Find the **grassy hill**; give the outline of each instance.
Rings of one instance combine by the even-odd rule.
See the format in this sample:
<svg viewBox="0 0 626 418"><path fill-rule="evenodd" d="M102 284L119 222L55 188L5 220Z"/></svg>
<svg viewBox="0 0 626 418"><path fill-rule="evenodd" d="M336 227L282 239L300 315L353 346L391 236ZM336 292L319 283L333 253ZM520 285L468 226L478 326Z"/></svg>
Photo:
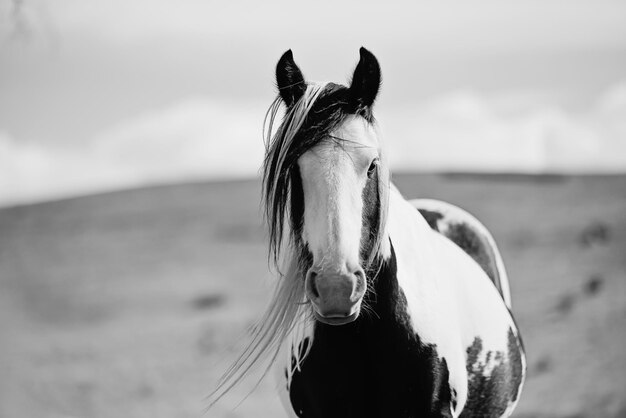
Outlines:
<svg viewBox="0 0 626 418"><path fill-rule="evenodd" d="M246 329L264 308L271 285L266 256L266 240L260 220L258 181L247 181L153 187L0 210L0 417L198 417L206 404L202 401L239 347ZM396 175L395 182L407 196L441 198L468 209L487 225L500 245L511 279L514 311L524 336L529 362L529 376L515 417L624 417L626 411L626 176L607 177L452 175ZM242 405L233 409L255 383L245 385L208 413L208 417L280 417L283 411L274 394L275 383L267 379Z"/></svg>

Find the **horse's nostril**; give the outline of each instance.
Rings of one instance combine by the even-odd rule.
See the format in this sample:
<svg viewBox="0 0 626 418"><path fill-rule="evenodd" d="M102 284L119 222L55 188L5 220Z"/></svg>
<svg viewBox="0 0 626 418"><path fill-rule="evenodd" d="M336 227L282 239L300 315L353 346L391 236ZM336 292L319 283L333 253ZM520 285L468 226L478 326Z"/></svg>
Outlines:
<svg viewBox="0 0 626 418"><path fill-rule="evenodd" d="M354 272L354 273L356 280L355 289L355 293L357 297L361 297L365 293L366 287L367 285L365 272L361 269L359 268L358 270Z"/></svg>
<svg viewBox="0 0 626 418"><path fill-rule="evenodd" d="M306 283L310 292L315 298L319 298L319 294L316 283L317 273L312 270L309 270L307 274Z"/></svg>

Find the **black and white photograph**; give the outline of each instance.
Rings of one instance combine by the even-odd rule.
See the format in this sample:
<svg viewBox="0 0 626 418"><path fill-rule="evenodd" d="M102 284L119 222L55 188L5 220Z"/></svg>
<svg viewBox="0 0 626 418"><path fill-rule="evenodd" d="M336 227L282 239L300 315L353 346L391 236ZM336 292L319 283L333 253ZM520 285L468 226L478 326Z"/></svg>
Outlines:
<svg viewBox="0 0 626 418"><path fill-rule="evenodd" d="M626 418L626 2L619 0L468 0L364 1L66 0L0 0L0 418Z"/></svg>

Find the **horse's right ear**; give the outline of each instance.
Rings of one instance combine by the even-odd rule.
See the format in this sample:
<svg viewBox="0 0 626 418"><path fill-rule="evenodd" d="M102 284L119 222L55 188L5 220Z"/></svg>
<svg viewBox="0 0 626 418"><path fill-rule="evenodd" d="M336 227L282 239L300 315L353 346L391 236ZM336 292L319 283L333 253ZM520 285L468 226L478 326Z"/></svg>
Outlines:
<svg viewBox="0 0 626 418"><path fill-rule="evenodd" d="M276 71L276 80L279 93L287 107L291 106L303 96L306 90L306 84L302 73L296 64L293 59L293 55L291 50L287 50L281 57L277 64Z"/></svg>

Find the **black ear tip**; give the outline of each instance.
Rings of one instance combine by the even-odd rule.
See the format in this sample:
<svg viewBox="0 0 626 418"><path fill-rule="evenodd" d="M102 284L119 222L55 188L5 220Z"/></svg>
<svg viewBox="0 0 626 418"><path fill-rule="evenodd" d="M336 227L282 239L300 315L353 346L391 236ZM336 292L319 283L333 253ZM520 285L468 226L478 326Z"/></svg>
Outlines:
<svg viewBox="0 0 626 418"><path fill-rule="evenodd" d="M359 50L360 57L361 59L368 58L373 58L375 59L374 55L367 49L365 47L361 46Z"/></svg>
<svg viewBox="0 0 626 418"><path fill-rule="evenodd" d="M283 62L287 60L292 61L293 61L293 54L291 49L288 49L288 50L284 52L279 60L279 62Z"/></svg>
<svg viewBox="0 0 626 418"><path fill-rule="evenodd" d="M360 52L360 58L359 63L364 65L371 71L380 73L380 66L377 59L374 54L364 47L360 47L359 54Z"/></svg>

